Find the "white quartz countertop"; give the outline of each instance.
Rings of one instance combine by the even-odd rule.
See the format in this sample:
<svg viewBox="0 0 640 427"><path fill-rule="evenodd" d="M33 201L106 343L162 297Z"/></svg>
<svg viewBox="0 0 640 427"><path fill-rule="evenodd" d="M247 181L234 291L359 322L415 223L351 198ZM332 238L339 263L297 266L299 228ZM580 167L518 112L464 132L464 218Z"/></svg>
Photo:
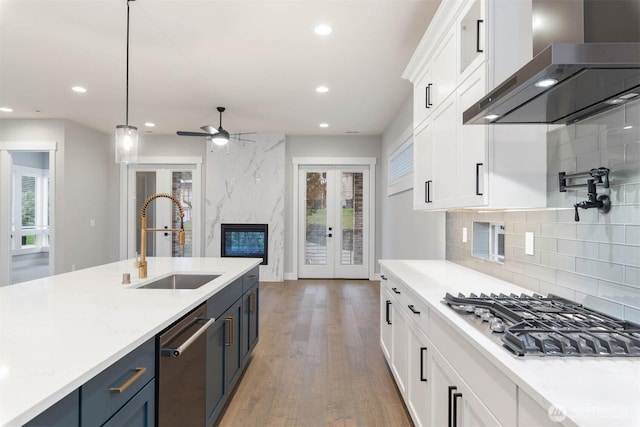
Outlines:
<svg viewBox="0 0 640 427"><path fill-rule="evenodd" d="M567 416L563 423L589 427L640 426L640 358L616 357L612 358L548 357L517 357L475 328L460 315L441 302L447 291L453 295L475 293L533 293L532 291L447 261L380 260L380 264L394 276L412 288L419 297L423 298L432 313L444 319L490 361L541 406L546 409L553 405L564 410Z"/></svg>
<svg viewBox="0 0 640 427"><path fill-rule="evenodd" d="M261 262L261 259L234 258L148 258L148 278L140 281L132 259L0 288L0 426L20 426L34 417L172 323ZM133 289L169 273L220 273L218 278L199 288L191 290ZM131 285L122 285L122 273L131 273Z"/></svg>

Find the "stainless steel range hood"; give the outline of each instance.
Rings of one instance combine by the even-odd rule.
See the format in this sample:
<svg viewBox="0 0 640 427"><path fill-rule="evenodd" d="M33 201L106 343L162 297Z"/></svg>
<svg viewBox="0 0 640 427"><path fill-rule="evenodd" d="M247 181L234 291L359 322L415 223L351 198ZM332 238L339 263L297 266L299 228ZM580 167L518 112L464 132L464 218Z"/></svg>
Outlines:
<svg viewBox="0 0 640 427"><path fill-rule="evenodd" d="M625 6L626 13L618 11L618 15L603 17L601 11L595 10L591 19L585 19L579 29L582 40L589 40L589 43L553 43L540 52L530 61L463 113L463 124L533 124L540 123L569 124L633 100L640 99L640 28L636 23L639 16L634 14L640 2L616 1L592 3L599 7L605 4L610 10L613 3ZM580 5L584 17L588 17L586 12L590 4L586 2L572 2ZM612 26L620 26L630 31L615 35ZM614 42L595 42L607 37L602 35L614 34ZM547 5L555 6L552 2L546 1Z"/></svg>

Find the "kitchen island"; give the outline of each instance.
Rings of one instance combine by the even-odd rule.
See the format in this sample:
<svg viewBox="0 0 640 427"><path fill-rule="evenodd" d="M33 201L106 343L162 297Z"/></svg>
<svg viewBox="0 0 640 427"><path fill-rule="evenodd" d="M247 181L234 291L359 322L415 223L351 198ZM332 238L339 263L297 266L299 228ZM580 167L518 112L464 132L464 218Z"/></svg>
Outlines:
<svg viewBox="0 0 640 427"><path fill-rule="evenodd" d="M532 291L447 261L381 260L381 345L405 402L417 425L446 425L447 416L455 425L556 426L621 426L640 427L640 357L516 356L443 302L446 293L457 294L523 293L531 295ZM460 416L457 425L450 406L458 404ZM449 391L449 407L447 415L447 387Z"/></svg>
<svg viewBox="0 0 640 427"><path fill-rule="evenodd" d="M0 426L21 426L54 404L148 340L258 265L262 259L232 258L148 258L148 279L137 279L137 271L131 259L0 288ZM220 276L197 289L137 289L138 287L172 273L215 274ZM122 285L123 273L131 273L131 284Z"/></svg>

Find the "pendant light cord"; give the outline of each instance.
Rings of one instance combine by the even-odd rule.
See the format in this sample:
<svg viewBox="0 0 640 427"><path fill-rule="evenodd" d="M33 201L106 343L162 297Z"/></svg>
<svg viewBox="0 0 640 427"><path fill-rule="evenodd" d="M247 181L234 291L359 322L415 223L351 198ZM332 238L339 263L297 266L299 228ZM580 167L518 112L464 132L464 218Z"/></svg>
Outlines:
<svg viewBox="0 0 640 427"><path fill-rule="evenodd" d="M130 1L136 1L134 0L127 0L127 17L126 40L126 105L125 109L126 113L125 123L128 128L129 107L128 103L129 99L129 32L130 12L129 5Z"/></svg>

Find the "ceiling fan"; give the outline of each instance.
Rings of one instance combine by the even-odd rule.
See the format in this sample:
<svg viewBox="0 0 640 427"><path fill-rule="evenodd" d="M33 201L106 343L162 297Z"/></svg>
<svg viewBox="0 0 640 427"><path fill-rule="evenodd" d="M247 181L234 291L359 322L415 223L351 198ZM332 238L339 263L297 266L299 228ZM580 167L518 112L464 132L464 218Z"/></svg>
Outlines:
<svg viewBox="0 0 640 427"><path fill-rule="evenodd" d="M187 136L206 137L206 140L212 142L212 151L215 145L221 147L227 145L230 139L233 139L239 141L256 142L252 140L243 138L244 135L256 134L254 133L256 132L231 134L222 127L222 114L226 108L224 107L217 107L220 116L219 121L219 126L217 129L212 125L205 125L199 128L205 132L177 131L177 135L182 136Z"/></svg>

